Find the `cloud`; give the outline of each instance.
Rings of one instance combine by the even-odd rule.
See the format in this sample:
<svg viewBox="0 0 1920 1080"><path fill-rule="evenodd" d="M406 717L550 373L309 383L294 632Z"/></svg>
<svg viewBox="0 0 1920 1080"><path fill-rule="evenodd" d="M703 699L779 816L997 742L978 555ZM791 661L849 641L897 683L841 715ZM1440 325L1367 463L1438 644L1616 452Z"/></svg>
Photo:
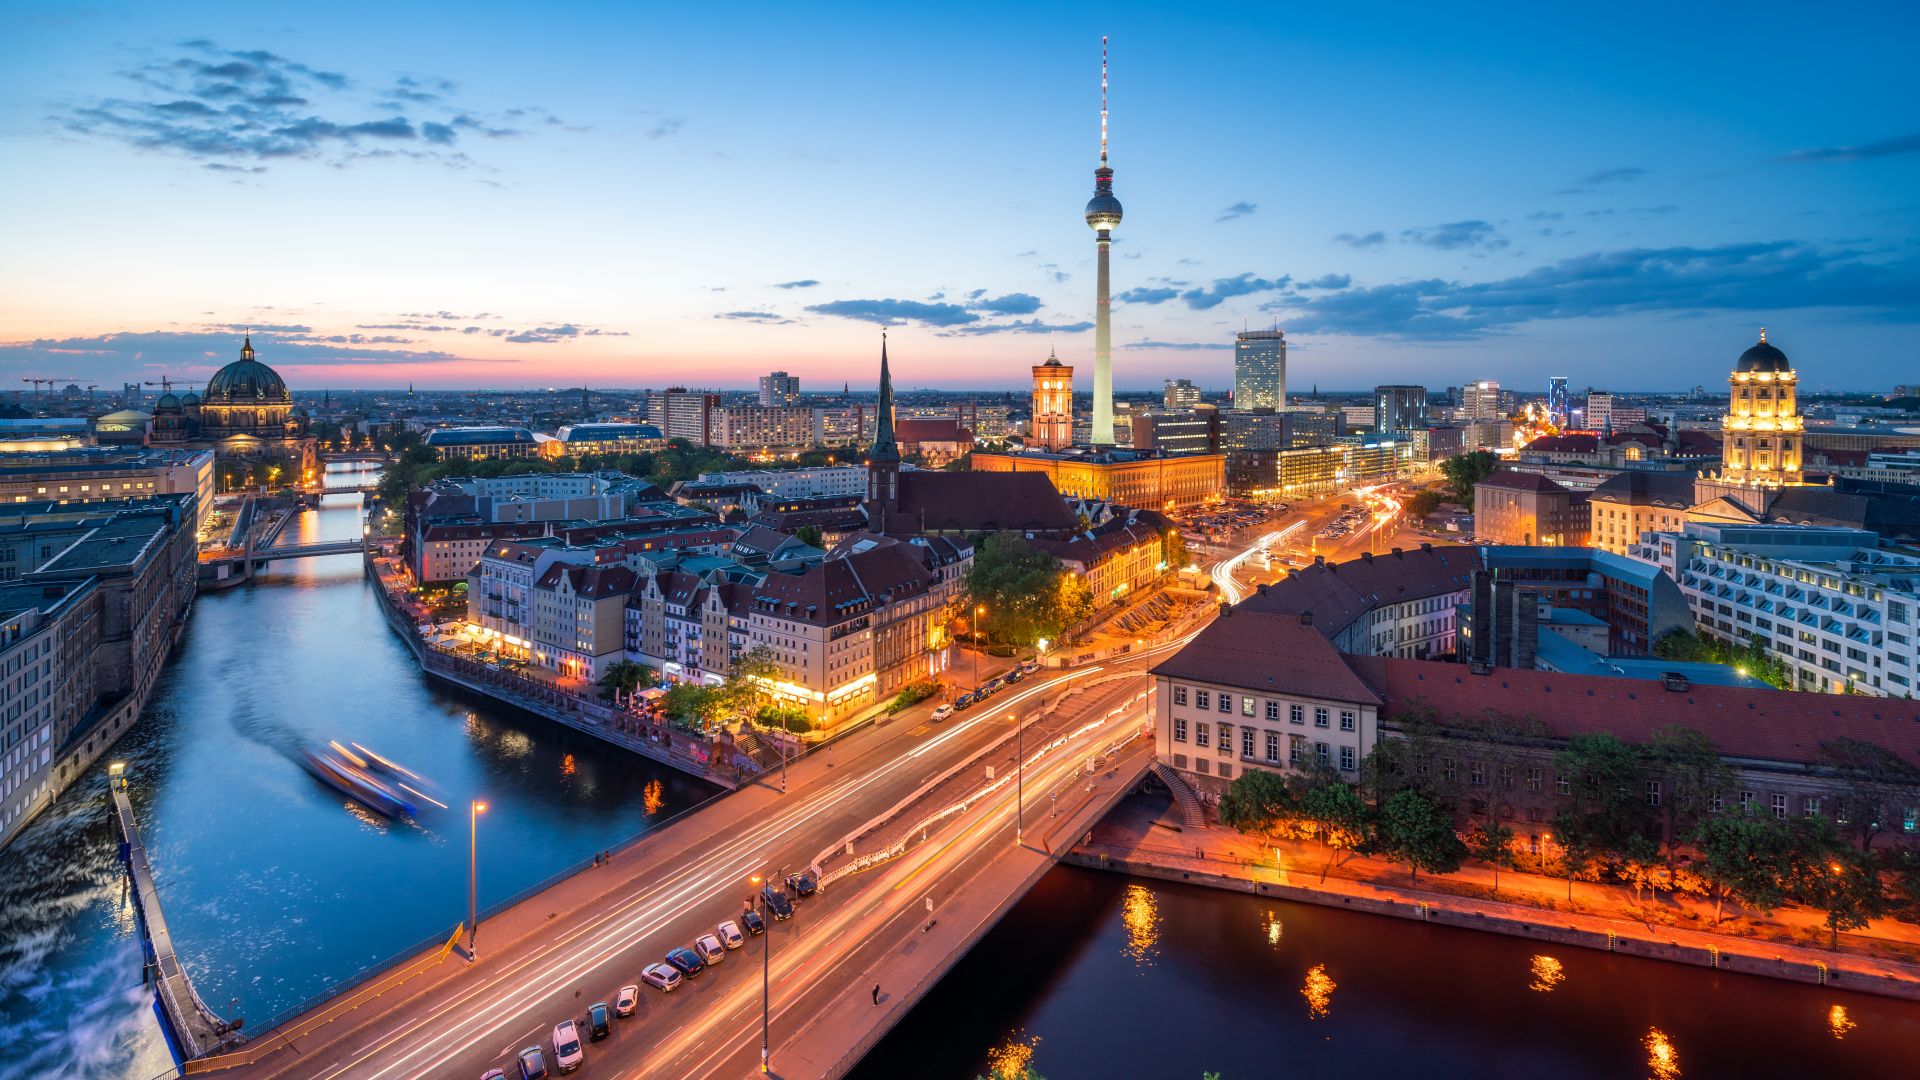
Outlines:
<svg viewBox="0 0 1920 1080"><path fill-rule="evenodd" d="M1590 254L1562 260L1510 278L1471 284L1437 279L1355 288L1288 304L1290 328L1297 332L1394 337L1412 340L1455 340L1481 337L1532 321L1603 317L1650 312L1693 313L1711 311L1761 312L1810 308L1849 309L1865 317L1900 322L1920 321L1920 258L1874 262L1860 251L1823 249L1799 242L1784 241L1700 247L1641 248Z"/></svg>
<svg viewBox="0 0 1920 1080"><path fill-rule="evenodd" d="M672 117L662 117L645 133L649 139L656 140L677 134L684 124L684 118Z"/></svg>
<svg viewBox="0 0 1920 1080"><path fill-rule="evenodd" d="M1384 232L1378 230L1365 234L1341 233L1331 237L1333 241L1357 249L1365 250L1379 247L1385 243L1387 238Z"/></svg>
<svg viewBox="0 0 1920 1080"><path fill-rule="evenodd" d="M1223 208L1215 223L1221 223L1253 214L1258 208L1257 204L1241 201Z"/></svg>
<svg viewBox="0 0 1920 1080"><path fill-rule="evenodd" d="M199 38L124 72L121 94L71 101L59 106L53 119L64 131L111 140L140 149L194 158L219 171L264 171L266 161L309 160L338 166L370 158L409 157L462 169L471 163L456 147L465 133L505 138L522 132L450 107L445 100L456 89L449 80L404 75L390 88L363 94L346 75L321 69L263 50L233 50Z"/></svg>
<svg viewBox="0 0 1920 1080"><path fill-rule="evenodd" d="M1351 283L1351 276L1343 274L1326 274L1317 278L1297 283L1297 288L1304 289L1336 290L1347 288Z"/></svg>
<svg viewBox="0 0 1920 1080"><path fill-rule="evenodd" d="M805 310L809 312L886 325L896 325L913 322L932 327L951 327L976 323L982 317L960 305L945 303L935 303L887 298L842 300L807 306Z"/></svg>
<svg viewBox="0 0 1920 1080"><path fill-rule="evenodd" d="M1489 222L1475 219L1444 224L1427 228L1407 229L1400 233L1401 240L1441 250L1494 250L1507 246L1507 242Z"/></svg>
<svg viewBox="0 0 1920 1080"><path fill-rule="evenodd" d="M1920 153L1920 132L1856 146L1838 146L1799 150L1786 155L1780 160L1801 163L1836 161L1854 161L1916 153Z"/></svg>
<svg viewBox="0 0 1920 1080"><path fill-rule="evenodd" d="M971 325L944 331L941 336L980 335L1007 333L1036 334L1041 333L1080 333L1092 329L1094 324L1088 321L1052 324L1037 320L1016 320L1007 323Z"/></svg>
<svg viewBox="0 0 1920 1080"><path fill-rule="evenodd" d="M136 378L162 370L181 375L212 371L238 357L241 335L220 327L187 331L140 331L77 337L0 342L0 370L43 371L50 365L66 370L77 370L81 382ZM388 339L351 335L315 336L256 330L252 339L262 361L284 370L312 366L358 365L362 366L419 365L447 362L503 364L518 363L509 359L465 357L449 352L361 347L370 344L388 344Z"/></svg>
<svg viewBox="0 0 1920 1080"><path fill-rule="evenodd" d="M746 321L764 324L776 325L791 324L793 320L782 317L776 313L756 311L743 311L719 312L712 317L719 319Z"/></svg>
<svg viewBox="0 0 1920 1080"><path fill-rule="evenodd" d="M817 287L820 283L817 279L801 279L777 283L774 287L782 289L796 289Z"/></svg>
<svg viewBox="0 0 1920 1080"><path fill-rule="evenodd" d="M1217 279L1209 286L1189 289L1181 293L1180 298L1193 310L1206 310L1217 306L1229 298L1283 289L1289 286L1290 277L1284 276L1277 279L1266 279L1257 277L1249 273L1243 273L1234 277Z"/></svg>
<svg viewBox="0 0 1920 1080"><path fill-rule="evenodd" d="M1136 287L1117 294L1114 298L1119 303L1156 305L1174 299L1180 295L1180 290L1176 288L1152 287Z"/></svg>
<svg viewBox="0 0 1920 1080"><path fill-rule="evenodd" d="M1624 166L1604 169L1595 172L1574 182L1577 185L1598 185L1614 183L1622 183L1636 180L1646 175L1647 169L1634 166Z"/></svg>
<svg viewBox="0 0 1920 1080"><path fill-rule="evenodd" d="M1174 342L1154 340L1145 340L1121 344L1120 349L1150 349L1196 351L1229 350L1234 347L1230 342Z"/></svg>
<svg viewBox="0 0 1920 1080"><path fill-rule="evenodd" d="M977 290L969 295L969 308L982 313L994 315L1031 315L1044 306L1038 297L1024 293L1013 293L990 299L983 298L984 290Z"/></svg>

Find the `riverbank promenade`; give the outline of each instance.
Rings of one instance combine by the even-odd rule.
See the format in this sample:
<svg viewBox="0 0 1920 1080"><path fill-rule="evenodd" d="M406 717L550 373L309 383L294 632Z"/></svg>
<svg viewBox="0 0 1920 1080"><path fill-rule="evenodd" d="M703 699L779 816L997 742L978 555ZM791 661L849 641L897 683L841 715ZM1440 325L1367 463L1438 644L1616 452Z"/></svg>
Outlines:
<svg viewBox="0 0 1920 1080"><path fill-rule="evenodd" d="M1713 932L1667 923L1700 914L1673 900L1636 904L1625 887L1579 882L1569 905L1566 879L1501 870L1496 894L1490 869L1469 866L1454 874L1411 880L1405 868L1378 858L1356 856L1342 860L1322 878L1327 852L1312 842L1255 838L1217 825L1187 826L1165 795L1138 794L1124 801L1062 859L1079 866L1534 939L1920 1001L1920 928L1886 919L1872 923L1872 934L1843 934L1839 951L1820 946L1827 938L1818 913L1784 908L1761 921L1747 914L1726 924L1739 932Z"/></svg>

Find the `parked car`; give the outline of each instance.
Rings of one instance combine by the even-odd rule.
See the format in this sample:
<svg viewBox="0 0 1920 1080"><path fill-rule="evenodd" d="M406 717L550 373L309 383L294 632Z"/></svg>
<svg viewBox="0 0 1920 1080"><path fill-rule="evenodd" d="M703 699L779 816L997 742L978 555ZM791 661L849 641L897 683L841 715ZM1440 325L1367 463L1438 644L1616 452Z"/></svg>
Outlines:
<svg viewBox="0 0 1920 1080"><path fill-rule="evenodd" d="M1004 678L996 677L989 680L982 688L983 692L990 695L999 691L1004 688L1005 684Z"/></svg>
<svg viewBox="0 0 1920 1080"><path fill-rule="evenodd" d="M675 948L666 954L665 960L682 975L689 978L697 976L706 966L702 958L691 950L686 948Z"/></svg>
<svg viewBox="0 0 1920 1080"><path fill-rule="evenodd" d="M589 1041L597 1041L607 1038L610 1034L610 1026L611 1013L607 1002L596 1002L589 1007L587 1021Z"/></svg>
<svg viewBox="0 0 1920 1080"><path fill-rule="evenodd" d="M1005 683L1009 685L1017 683L1023 679L1026 673L1022 668L1016 667L1004 676Z"/></svg>
<svg viewBox="0 0 1920 1080"><path fill-rule="evenodd" d="M664 992L670 992L679 986L683 977L679 969L669 963L655 963L647 966L641 974L642 981Z"/></svg>
<svg viewBox="0 0 1920 1080"><path fill-rule="evenodd" d="M739 921L749 936L757 936L764 933L766 928L765 920L758 911L748 910L742 914Z"/></svg>
<svg viewBox="0 0 1920 1080"><path fill-rule="evenodd" d="M786 880L787 888L796 899L805 899L814 895L817 890L817 882L811 874L803 872L793 875L789 875Z"/></svg>
<svg viewBox="0 0 1920 1080"><path fill-rule="evenodd" d="M794 908L791 900L784 891L773 887L769 881L762 889L762 896L775 921L783 921L792 917Z"/></svg>
<svg viewBox="0 0 1920 1080"><path fill-rule="evenodd" d="M488 1070L479 1080L507 1080L507 1075L504 1070L496 1068Z"/></svg>
<svg viewBox="0 0 1920 1080"><path fill-rule="evenodd" d="M951 716L955 711L955 706L950 703L939 705L934 709L931 715L932 721L937 722L943 721Z"/></svg>
<svg viewBox="0 0 1920 1080"><path fill-rule="evenodd" d="M729 920L719 923L716 929L716 935L726 949L731 950L741 948L744 944L744 938L736 922Z"/></svg>
<svg viewBox="0 0 1920 1080"><path fill-rule="evenodd" d="M1034 674L1040 670L1040 663L1036 660L1027 660L1022 663L1017 670L1022 676Z"/></svg>
<svg viewBox="0 0 1920 1080"><path fill-rule="evenodd" d="M550 1074L545 1063L542 1047L535 1045L519 1051L516 1061L521 1080L547 1080Z"/></svg>
<svg viewBox="0 0 1920 1080"><path fill-rule="evenodd" d="M956 711L963 711L970 707L974 704L976 699L974 693L964 693L953 703Z"/></svg>
<svg viewBox="0 0 1920 1080"><path fill-rule="evenodd" d="M555 1065L560 1073L568 1073L578 1069L584 1062L584 1048L580 1039L578 1027L574 1020L569 1019L555 1025L552 1031L552 1040L555 1056Z"/></svg>
<svg viewBox="0 0 1920 1080"><path fill-rule="evenodd" d="M638 1006L639 988L638 984L630 984L620 988L614 1003L614 1011L616 1016L620 1018L628 1018L634 1016Z"/></svg>
<svg viewBox="0 0 1920 1080"><path fill-rule="evenodd" d="M725 949L717 936L709 934L700 936L695 940L693 948L703 962L708 965L715 965L724 960Z"/></svg>

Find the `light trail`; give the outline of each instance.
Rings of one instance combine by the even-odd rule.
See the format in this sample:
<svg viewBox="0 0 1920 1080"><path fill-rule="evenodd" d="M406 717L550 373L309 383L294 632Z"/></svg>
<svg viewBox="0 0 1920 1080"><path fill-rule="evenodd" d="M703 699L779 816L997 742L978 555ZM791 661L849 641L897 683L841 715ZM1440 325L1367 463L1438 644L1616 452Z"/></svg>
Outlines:
<svg viewBox="0 0 1920 1080"><path fill-rule="evenodd" d="M1284 528L1265 534L1246 549L1233 557L1216 564L1209 575L1228 604L1238 604L1245 596L1235 579L1235 574L1248 559L1267 550L1274 544L1284 539L1303 527L1306 523L1303 519Z"/></svg>

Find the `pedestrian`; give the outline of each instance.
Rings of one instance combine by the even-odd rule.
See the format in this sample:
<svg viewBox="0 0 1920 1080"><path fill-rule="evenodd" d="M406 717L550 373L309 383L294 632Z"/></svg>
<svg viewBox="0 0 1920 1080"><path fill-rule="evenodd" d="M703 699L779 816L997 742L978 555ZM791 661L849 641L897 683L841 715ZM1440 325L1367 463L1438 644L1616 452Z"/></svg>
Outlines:
<svg viewBox="0 0 1920 1080"><path fill-rule="evenodd" d="M872 998L874 1006L878 1006L881 987L876 982L872 989Z"/></svg>

